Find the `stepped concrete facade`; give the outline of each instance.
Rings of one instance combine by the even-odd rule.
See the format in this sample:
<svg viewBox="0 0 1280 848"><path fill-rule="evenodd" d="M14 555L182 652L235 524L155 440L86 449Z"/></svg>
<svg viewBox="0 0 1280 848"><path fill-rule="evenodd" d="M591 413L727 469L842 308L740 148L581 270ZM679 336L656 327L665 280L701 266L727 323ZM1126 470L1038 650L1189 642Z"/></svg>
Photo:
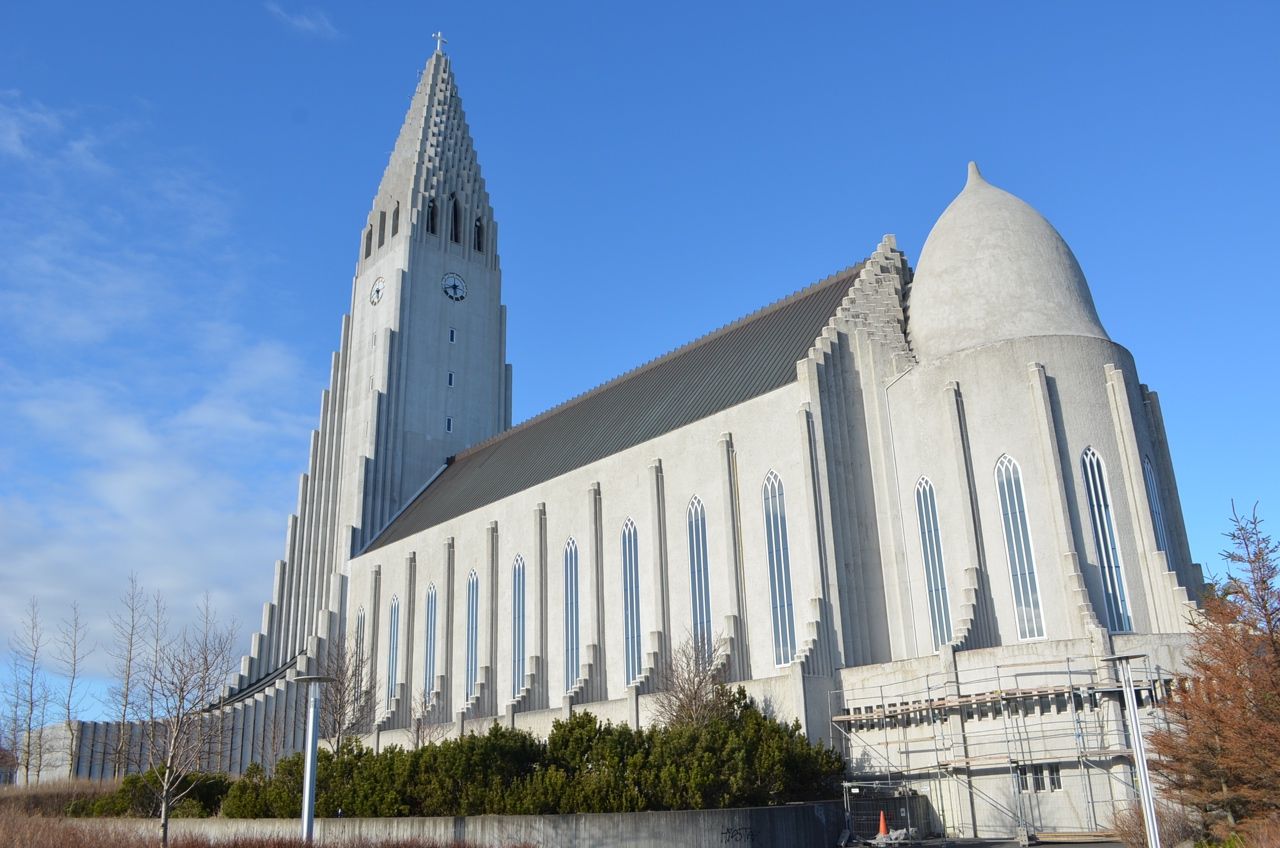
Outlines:
<svg viewBox="0 0 1280 848"><path fill-rule="evenodd" d="M937 221L915 270L889 235L852 266L513 428L497 230L448 57L438 51L429 59L359 240L356 274L298 501L259 630L217 713L227 730L211 765L231 772L301 749L304 699L294 677L331 670L334 655L358 658L371 745L409 744L426 724L434 737L482 731L495 722L545 735L555 720L584 709L608 721L648 725L670 666L690 644L713 656L717 673L814 738L847 751L853 777L896 782L929 796L938 814L931 827L964 836L1028 829L1099 830L1126 796L1127 749L1108 655L1135 650L1150 657L1147 707L1176 674L1203 578L1190 556L1158 399L1140 380L1132 355L1105 333L1080 265L1057 231L1035 210L970 169L966 186ZM119 729L84 725L83 774L108 774L93 736ZM1070 712L1075 748L1028 742ZM1050 698L1047 708L1014 707L1012 699Z"/></svg>

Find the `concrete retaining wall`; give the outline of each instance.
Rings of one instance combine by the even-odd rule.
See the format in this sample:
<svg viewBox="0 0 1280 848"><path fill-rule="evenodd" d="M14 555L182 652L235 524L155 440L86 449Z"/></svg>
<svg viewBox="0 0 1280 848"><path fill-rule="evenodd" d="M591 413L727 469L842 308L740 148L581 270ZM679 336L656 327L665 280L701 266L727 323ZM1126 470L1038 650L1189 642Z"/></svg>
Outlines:
<svg viewBox="0 0 1280 848"><path fill-rule="evenodd" d="M531 816L498 816L406 818L322 819L316 821L316 844L325 845L357 837L375 840L394 838L424 838L443 841L460 840L477 847L531 845L561 848L651 848L743 846L774 848L834 846L844 826L843 809L839 802L725 810ZM171 821L171 834L205 836L217 841L247 836L298 836L301 828L298 819L179 819ZM127 825L153 832L157 827L156 821L130 821ZM83 820L88 826L103 820Z"/></svg>

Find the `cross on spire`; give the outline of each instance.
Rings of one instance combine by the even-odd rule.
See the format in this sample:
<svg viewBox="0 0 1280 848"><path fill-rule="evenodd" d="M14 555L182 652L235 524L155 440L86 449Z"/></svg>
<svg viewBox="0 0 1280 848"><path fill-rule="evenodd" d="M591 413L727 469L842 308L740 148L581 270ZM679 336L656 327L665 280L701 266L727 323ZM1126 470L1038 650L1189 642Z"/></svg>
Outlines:
<svg viewBox="0 0 1280 848"><path fill-rule="evenodd" d="M432 38L436 39L436 52L443 52L442 45L447 43L447 39L444 38L442 32L438 31L432 34Z"/></svg>

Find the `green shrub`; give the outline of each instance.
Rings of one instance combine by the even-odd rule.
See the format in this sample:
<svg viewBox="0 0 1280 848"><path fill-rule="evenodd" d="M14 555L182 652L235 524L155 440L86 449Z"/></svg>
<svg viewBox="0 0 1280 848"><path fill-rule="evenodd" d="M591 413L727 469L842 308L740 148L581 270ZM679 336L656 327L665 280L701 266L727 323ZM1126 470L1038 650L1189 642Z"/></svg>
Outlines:
<svg viewBox="0 0 1280 848"><path fill-rule="evenodd" d="M524 732L493 725L487 733L448 740L409 752L394 746L376 753L349 739L336 753L321 749L317 763L317 815L359 817L577 813L739 807L836 798L845 765L837 752L808 742L797 723L786 725L768 717L739 689L728 697L726 714L705 723L643 730L600 722L588 712L555 722L545 743ZM254 765L228 791L221 810L228 817L299 817L301 810L303 766L301 753L281 760L270 777Z"/></svg>

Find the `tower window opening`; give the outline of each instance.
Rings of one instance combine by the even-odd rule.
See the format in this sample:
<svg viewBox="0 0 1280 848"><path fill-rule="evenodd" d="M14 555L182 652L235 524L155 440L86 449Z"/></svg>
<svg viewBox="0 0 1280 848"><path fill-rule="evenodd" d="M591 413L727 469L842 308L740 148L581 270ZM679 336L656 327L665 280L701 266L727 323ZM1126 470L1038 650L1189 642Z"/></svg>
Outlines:
<svg viewBox="0 0 1280 848"><path fill-rule="evenodd" d="M427 594L426 613L425 679L423 689L428 695L433 692L435 687L436 664L437 603L437 591L433 582L428 588Z"/></svg>
<svg viewBox="0 0 1280 848"><path fill-rule="evenodd" d="M390 603L388 619L388 642L386 696L385 706L390 711L397 687L399 631L399 622L400 604L398 596L393 596Z"/></svg>
<svg viewBox="0 0 1280 848"><path fill-rule="evenodd" d="M940 540L939 523L934 485L925 477L921 477L917 483L915 492L922 559L925 567L926 584L934 649L952 640L951 627L943 551Z"/></svg>
<svg viewBox="0 0 1280 848"><path fill-rule="evenodd" d="M689 554L692 633L696 655L700 663L712 660L714 647L711 620L707 536L705 509L701 500L695 495L691 499L687 508L688 542Z"/></svg>
<svg viewBox="0 0 1280 848"><path fill-rule="evenodd" d="M641 650L639 564L638 534L634 520L627 518L621 533L621 547L623 575L624 639L626 685L634 684L641 672Z"/></svg>
<svg viewBox="0 0 1280 848"><path fill-rule="evenodd" d="M446 417L446 432L453 432L453 421L452 417Z"/></svg>
<svg viewBox="0 0 1280 848"><path fill-rule="evenodd" d="M367 230L365 235L364 256L366 258L370 258L372 251L372 247L373 229L371 224Z"/></svg>
<svg viewBox="0 0 1280 848"><path fill-rule="evenodd" d="M379 213L378 238L378 248L382 247L385 243L386 229L386 214L384 210Z"/></svg>
<svg viewBox="0 0 1280 848"><path fill-rule="evenodd" d="M391 226L391 236L395 237L398 233L400 213L400 205L397 201L392 213Z"/></svg>
<svg viewBox="0 0 1280 848"><path fill-rule="evenodd" d="M450 213L451 217L450 224L450 238L452 242L462 244L460 217L460 205L456 196L451 194Z"/></svg>
<svg viewBox="0 0 1280 848"><path fill-rule="evenodd" d="M451 327L449 330L449 343L456 343L456 329Z"/></svg>
<svg viewBox="0 0 1280 848"><path fill-rule="evenodd" d="M1039 639L1045 636L1035 562L1019 465L1010 457L1004 454L997 463L995 476L1001 508L1003 530L1017 616L1019 639Z"/></svg>
<svg viewBox="0 0 1280 848"><path fill-rule="evenodd" d="M793 661L796 649L787 528L785 514L785 499L782 481L775 471L770 470L762 486L762 495L766 534L766 548L768 556L772 618L776 666L783 666Z"/></svg>
<svg viewBox="0 0 1280 848"><path fill-rule="evenodd" d="M1111 498L1106 479L1105 466L1101 458L1092 447L1087 447L1081 459L1093 533L1104 590L1109 628L1113 632L1126 632L1132 629L1123 574L1123 565L1112 511Z"/></svg>
<svg viewBox="0 0 1280 848"><path fill-rule="evenodd" d="M1158 548L1168 554L1169 550L1164 522L1164 512L1160 494L1159 482L1149 456L1144 456L1142 462L1144 481L1153 520L1153 528Z"/></svg>
<svg viewBox="0 0 1280 848"><path fill-rule="evenodd" d="M450 371L447 375L447 383L448 387L453 387L455 384L455 376L454 372Z"/></svg>
<svg viewBox="0 0 1280 848"><path fill-rule="evenodd" d="M518 697L524 685L525 668L525 563L522 556L516 555L512 569L512 698Z"/></svg>
<svg viewBox="0 0 1280 848"><path fill-rule="evenodd" d="M566 691L571 690L579 676L580 668L579 638L580 634L579 607L579 565L578 548L574 539L570 538L566 543L563 556L564 574L564 674Z"/></svg>
<svg viewBox="0 0 1280 848"><path fill-rule="evenodd" d="M467 622L466 633L465 688L466 698L475 696L478 680L478 627L479 593L478 577L475 571L470 570L467 581L467 603L466 616Z"/></svg>
<svg viewBox="0 0 1280 848"><path fill-rule="evenodd" d="M432 235L438 235L438 209L434 197L427 200L426 213L426 227L428 232Z"/></svg>
<svg viewBox="0 0 1280 848"><path fill-rule="evenodd" d="M473 247L475 251L484 253L484 225L482 219L477 217L474 223L473 232L474 240Z"/></svg>

